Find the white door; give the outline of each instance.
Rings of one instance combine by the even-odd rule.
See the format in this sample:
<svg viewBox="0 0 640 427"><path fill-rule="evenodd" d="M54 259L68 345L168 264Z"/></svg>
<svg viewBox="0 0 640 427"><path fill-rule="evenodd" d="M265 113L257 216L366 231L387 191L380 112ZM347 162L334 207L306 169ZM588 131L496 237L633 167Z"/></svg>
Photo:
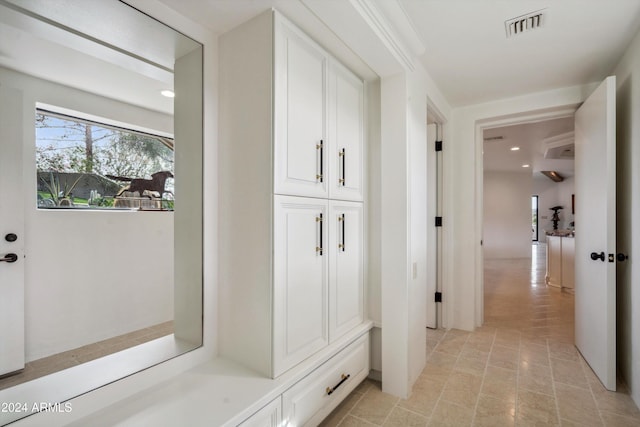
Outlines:
<svg viewBox="0 0 640 427"><path fill-rule="evenodd" d="M9 373L23 369L25 357L24 342L24 215L24 206L22 182L23 112L22 94L18 90L0 86L0 260L0 332L0 376Z"/></svg>
<svg viewBox="0 0 640 427"><path fill-rule="evenodd" d="M354 327L362 323L364 314L363 241L363 204L356 202L338 202L330 201L328 223L329 233L329 325L329 339L333 341L343 335Z"/></svg>
<svg viewBox="0 0 640 427"><path fill-rule="evenodd" d="M329 78L330 82L329 99L329 167L329 197L332 199L362 201L363 197L364 118L364 86L363 81L334 60L331 64Z"/></svg>
<svg viewBox="0 0 640 427"><path fill-rule="evenodd" d="M575 328L576 345L588 363L607 389L616 390L616 267L615 261L616 245L616 192L615 77L608 77L580 107L575 115L575 221L576 225L575 250Z"/></svg>
<svg viewBox="0 0 640 427"><path fill-rule="evenodd" d="M274 292L273 296L274 340L274 377L300 362L328 344L328 258L331 251L328 247L328 231L327 222L328 204L327 200L285 196L274 196Z"/></svg>
<svg viewBox="0 0 640 427"><path fill-rule="evenodd" d="M274 190L276 194L298 195L316 197L327 197L327 131L326 127L327 113L327 55L317 45L298 30L277 19L275 30L275 68L274 72L275 86L275 175Z"/></svg>

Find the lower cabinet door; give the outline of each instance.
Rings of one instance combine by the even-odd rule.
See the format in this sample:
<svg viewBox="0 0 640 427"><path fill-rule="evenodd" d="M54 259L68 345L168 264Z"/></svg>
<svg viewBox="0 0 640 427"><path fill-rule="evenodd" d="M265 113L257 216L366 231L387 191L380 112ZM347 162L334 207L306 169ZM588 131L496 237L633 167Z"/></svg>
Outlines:
<svg viewBox="0 0 640 427"><path fill-rule="evenodd" d="M274 227L273 328L273 372L276 377L321 349L328 345L328 259L329 255L327 222L328 200L286 196L274 196Z"/></svg>
<svg viewBox="0 0 640 427"><path fill-rule="evenodd" d="M330 249L329 268L329 338L331 342L343 335L354 327L362 323L364 314L363 241L363 204L356 202L330 201L329 210L329 245Z"/></svg>
<svg viewBox="0 0 640 427"><path fill-rule="evenodd" d="M283 425L292 427L311 426L316 426L362 381L366 378L369 372L369 334L367 333L289 389L282 395L283 409Z"/></svg>
<svg viewBox="0 0 640 427"><path fill-rule="evenodd" d="M238 426L245 427L281 427L281 397L279 396L242 423Z"/></svg>

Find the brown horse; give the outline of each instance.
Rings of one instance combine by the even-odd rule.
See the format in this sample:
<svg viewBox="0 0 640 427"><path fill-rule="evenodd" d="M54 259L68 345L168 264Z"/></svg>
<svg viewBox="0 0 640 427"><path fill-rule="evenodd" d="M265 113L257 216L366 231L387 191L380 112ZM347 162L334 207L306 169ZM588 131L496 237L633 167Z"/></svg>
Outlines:
<svg viewBox="0 0 640 427"><path fill-rule="evenodd" d="M157 172L151 175L152 179L151 180L138 178L132 178L128 187L123 188L116 196L117 197L122 195L125 191L130 192L138 191L141 197L142 197L145 190L149 192L158 192L161 199L165 191L165 183L167 178L172 178L175 176L169 171L160 171L162 172ZM148 198L152 198L149 194Z"/></svg>

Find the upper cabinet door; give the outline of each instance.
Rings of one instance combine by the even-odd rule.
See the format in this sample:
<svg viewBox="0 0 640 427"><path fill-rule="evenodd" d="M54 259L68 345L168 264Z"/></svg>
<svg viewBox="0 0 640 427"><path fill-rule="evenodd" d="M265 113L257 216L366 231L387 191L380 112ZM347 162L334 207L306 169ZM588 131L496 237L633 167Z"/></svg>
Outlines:
<svg viewBox="0 0 640 427"><path fill-rule="evenodd" d="M275 46L274 73L275 144L274 165L274 193L280 194L327 198L328 194L327 159L327 80L328 55L321 48L300 31L289 25L283 19L276 19L274 39Z"/></svg>
<svg viewBox="0 0 640 427"><path fill-rule="evenodd" d="M329 335L330 343L364 321L364 262L363 239L364 227L362 203L345 201L330 201L328 222L329 230L329 252L330 257L329 272Z"/></svg>
<svg viewBox="0 0 640 427"><path fill-rule="evenodd" d="M337 62L333 61L330 66L329 81L329 161L330 171L329 194L330 199L363 201L363 192L364 172L363 168L364 150L364 86L363 81Z"/></svg>

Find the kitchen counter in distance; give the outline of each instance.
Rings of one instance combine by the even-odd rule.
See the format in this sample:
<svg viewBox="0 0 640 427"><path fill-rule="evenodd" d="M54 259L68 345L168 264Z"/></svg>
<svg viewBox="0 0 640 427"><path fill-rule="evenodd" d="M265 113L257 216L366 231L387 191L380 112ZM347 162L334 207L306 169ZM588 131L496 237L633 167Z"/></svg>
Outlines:
<svg viewBox="0 0 640 427"><path fill-rule="evenodd" d="M556 235L547 233L547 266L546 283L551 286L572 289L574 288L575 280L574 262L575 254L575 240L572 234L564 235Z"/></svg>

